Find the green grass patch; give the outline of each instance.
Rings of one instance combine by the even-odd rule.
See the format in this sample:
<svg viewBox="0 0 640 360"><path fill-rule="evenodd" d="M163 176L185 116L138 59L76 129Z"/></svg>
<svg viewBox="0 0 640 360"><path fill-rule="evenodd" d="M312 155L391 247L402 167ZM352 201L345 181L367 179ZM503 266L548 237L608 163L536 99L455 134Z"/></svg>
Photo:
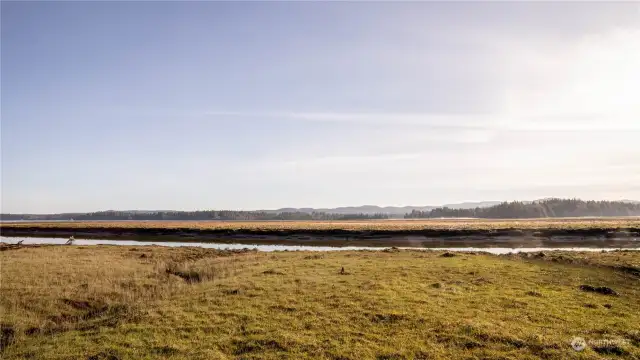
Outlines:
<svg viewBox="0 0 640 360"><path fill-rule="evenodd" d="M443 252L404 251L294 252L263 253L252 251L233 252L191 248L100 246L54 246L34 248L29 246L0 253L1 291L2 359L367 359L634 359L640 357L640 278L623 268L640 266L640 252L624 251L609 253L546 253L542 256L498 255L462 253L442 257ZM584 285L614 289L617 296L580 289ZM575 336L585 339L587 346L582 352L572 349L571 342Z"/></svg>

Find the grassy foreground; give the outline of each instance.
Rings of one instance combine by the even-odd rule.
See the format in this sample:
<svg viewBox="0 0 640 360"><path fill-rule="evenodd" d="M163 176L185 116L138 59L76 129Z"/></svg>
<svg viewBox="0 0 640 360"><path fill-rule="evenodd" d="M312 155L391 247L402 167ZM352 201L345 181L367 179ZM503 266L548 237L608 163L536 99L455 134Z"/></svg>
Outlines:
<svg viewBox="0 0 640 360"><path fill-rule="evenodd" d="M229 252L195 248L100 246L13 246L0 251L0 318L2 329L1 358L6 359L376 359L563 359L640 358L640 251L619 251L608 253L559 253L499 256L486 254L413 251L305 252L264 253L252 251ZM617 296L580 290L580 285L605 286L617 291ZM574 351L569 342L578 335L588 343L583 351Z"/></svg>

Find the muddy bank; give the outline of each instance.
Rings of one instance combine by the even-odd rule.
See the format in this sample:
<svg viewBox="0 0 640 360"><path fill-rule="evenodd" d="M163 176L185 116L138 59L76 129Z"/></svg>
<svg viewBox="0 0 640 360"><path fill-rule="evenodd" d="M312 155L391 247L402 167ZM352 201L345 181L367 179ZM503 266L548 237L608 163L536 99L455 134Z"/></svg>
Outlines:
<svg viewBox="0 0 640 360"><path fill-rule="evenodd" d="M640 229L629 229L625 230L600 228L590 229L551 229L525 230L503 229L461 229L443 230L439 229L399 230L351 230L329 229L289 230L251 229L234 230L226 229L151 228L86 227L62 227L27 226L23 227L1 227L0 232L1 236L52 237L67 238L73 236L77 238L95 239L151 241L207 242L260 244L320 245L331 246L400 246L404 247L499 246L566 247L640 247Z"/></svg>

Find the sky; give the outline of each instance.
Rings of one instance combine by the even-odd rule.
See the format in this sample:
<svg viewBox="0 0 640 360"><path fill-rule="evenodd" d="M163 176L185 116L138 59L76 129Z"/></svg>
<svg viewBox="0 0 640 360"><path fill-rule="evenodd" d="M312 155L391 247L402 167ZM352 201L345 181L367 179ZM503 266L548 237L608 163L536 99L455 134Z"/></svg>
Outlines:
<svg viewBox="0 0 640 360"><path fill-rule="evenodd" d="M138 209L269 209L283 207L329 207L359 205L430 205L481 200L531 200L548 197L577 197L585 199L640 199L640 2L190 2L1 2L1 212L34 213Z"/></svg>

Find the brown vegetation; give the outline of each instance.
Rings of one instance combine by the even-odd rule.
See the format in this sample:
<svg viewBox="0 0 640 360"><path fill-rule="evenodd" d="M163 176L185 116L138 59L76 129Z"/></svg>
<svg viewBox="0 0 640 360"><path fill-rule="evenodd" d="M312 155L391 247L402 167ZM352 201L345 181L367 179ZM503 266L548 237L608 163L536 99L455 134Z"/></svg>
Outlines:
<svg viewBox="0 0 640 360"><path fill-rule="evenodd" d="M470 220L402 220L345 222L311 221L228 222L212 221L145 221L8 223L0 224L0 232L5 236L29 236L122 239L162 241L224 242L305 245L360 246L444 247L449 246L480 246L501 243L508 246L524 246L545 247L568 246L631 247L640 235L640 218L595 218L590 219Z"/></svg>
<svg viewBox="0 0 640 360"><path fill-rule="evenodd" d="M294 252L216 251L211 249L109 246L24 246L0 253L2 282L0 302L2 359L137 359L160 358L185 359L420 359L482 358L501 359L598 359L605 355L631 359L640 356L640 301L639 278L623 268L640 266L640 251L581 253L547 252L533 256L510 255L506 256L459 252L453 257L443 257L444 252L404 251ZM608 296L579 289L585 283L594 288L612 288L619 296ZM584 337L590 346L578 353L569 344L574 336Z"/></svg>

